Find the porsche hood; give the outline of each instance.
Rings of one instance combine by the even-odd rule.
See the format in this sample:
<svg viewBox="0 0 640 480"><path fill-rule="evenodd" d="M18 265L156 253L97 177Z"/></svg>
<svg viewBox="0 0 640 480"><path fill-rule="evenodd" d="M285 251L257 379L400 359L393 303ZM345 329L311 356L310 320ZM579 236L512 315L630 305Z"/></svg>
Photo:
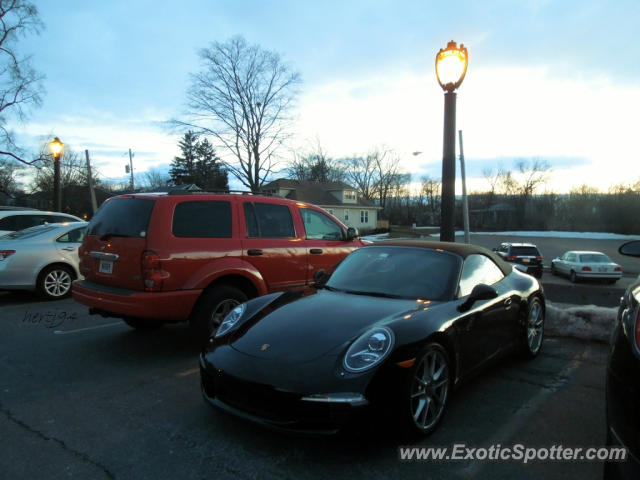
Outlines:
<svg viewBox="0 0 640 480"><path fill-rule="evenodd" d="M368 327L381 322L386 323L417 309L420 305L416 300L393 299L367 296L322 290L314 294L284 305L265 315L247 329L241 328L238 333L232 334L231 347L238 351L258 358L288 362L308 362L341 347L366 331Z"/></svg>

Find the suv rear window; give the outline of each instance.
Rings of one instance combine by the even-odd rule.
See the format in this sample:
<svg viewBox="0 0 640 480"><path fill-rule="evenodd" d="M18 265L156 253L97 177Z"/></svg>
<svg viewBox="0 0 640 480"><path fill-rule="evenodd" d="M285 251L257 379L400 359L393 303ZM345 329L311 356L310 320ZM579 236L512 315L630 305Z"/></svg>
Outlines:
<svg viewBox="0 0 640 480"><path fill-rule="evenodd" d="M540 255L536 247L531 247L520 246L516 247L512 247L510 252L512 255L523 256L536 256Z"/></svg>
<svg viewBox="0 0 640 480"><path fill-rule="evenodd" d="M173 235L177 237L204 238L229 238L232 236L231 227L232 223L231 218L231 207L230 202L220 201L189 201L180 203L175 207L173 219L172 230Z"/></svg>
<svg viewBox="0 0 640 480"><path fill-rule="evenodd" d="M96 235L100 236L109 235L128 237L146 237L150 217L156 200L133 198L115 198L104 203L93 218L87 228L87 235Z"/></svg>

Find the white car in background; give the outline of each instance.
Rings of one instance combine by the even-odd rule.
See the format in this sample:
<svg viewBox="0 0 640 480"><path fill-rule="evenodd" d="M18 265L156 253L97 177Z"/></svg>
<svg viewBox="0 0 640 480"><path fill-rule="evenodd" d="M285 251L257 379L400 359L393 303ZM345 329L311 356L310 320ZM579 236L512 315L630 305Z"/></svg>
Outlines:
<svg viewBox="0 0 640 480"><path fill-rule="evenodd" d="M567 251L562 256L552 260L551 265L551 273L554 275L563 275L568 277L574 283L580 279L600 279L614 283L622 277L622 267L611 260L608 256L603 253L595 251Z"/></svg>
<svg viewBox="0 0 640 480"><path fill-rule="evenodd" d="M80 276L78 265L79 261L78 250L85 233L87 222L77 222L40 225L8 234L0 238L0 290L36 290L47 299L58 299L70 295L72 281Z"/></svg>
<svg viewBox="0 0 640 480"><path fill-rule="evenodd" d="M79 222L84 221L80 218L69 214L59 212L32 210L33 209L23 210L3 210L0 210L0 236L5 234L39 225L63 222Z"/></svg>

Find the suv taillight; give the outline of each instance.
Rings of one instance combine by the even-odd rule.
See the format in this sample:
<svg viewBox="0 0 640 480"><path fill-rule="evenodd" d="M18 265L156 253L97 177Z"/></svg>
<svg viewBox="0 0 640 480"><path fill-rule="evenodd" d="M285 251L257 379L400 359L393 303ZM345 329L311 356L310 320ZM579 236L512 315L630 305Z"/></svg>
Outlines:
<svg viewBox="0 0 640 480"><path fill-rule="evenodd" d="M0 250L0 261L2 261L11 255L15 253L15 250Z"/></svg>
<svg viewBox="0 0 640 480"><path fill-rule="evenodd" d="M142 255L142 277L145 291L161 291L163 278L161 270L161 263L158 254L152 251L144 251Z"/></svg>
<svg viewBox="0 0 640 480"><path fill-rule="evenodd" d="M514 261L518 258L514 255L509 255L506 257L507 261Z"/></svg>
<svg viewBox="0 0 640 480"><path fill-rule="evenodd" d="M540 255L536 255L536 260L543 260L543 257Z"/></svg>

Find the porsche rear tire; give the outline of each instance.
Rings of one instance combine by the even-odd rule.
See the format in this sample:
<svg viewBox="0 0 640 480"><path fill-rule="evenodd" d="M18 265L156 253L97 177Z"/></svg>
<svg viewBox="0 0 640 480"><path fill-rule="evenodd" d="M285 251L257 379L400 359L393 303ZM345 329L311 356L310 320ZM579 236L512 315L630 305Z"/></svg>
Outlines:
<svg viewBox="0 0 640 480"><path fill-rule="evenodd" d="M531 359L537 356L541 349L544 336L544 330L545 310L540 298L535 297L529 302L525 327L525 334L523 340L522 351L526 359Z"/></svg>
<svg viewBox="0 0 640 480"><path fill-rule="evenodd" d="M447 352L440 344L434 342L426 345L416 357L415 363L411 368L405 385L402 417L407 431L415 434L428 435L435 429L445 413L448 399L452 384L450 362Z"/></svg>

